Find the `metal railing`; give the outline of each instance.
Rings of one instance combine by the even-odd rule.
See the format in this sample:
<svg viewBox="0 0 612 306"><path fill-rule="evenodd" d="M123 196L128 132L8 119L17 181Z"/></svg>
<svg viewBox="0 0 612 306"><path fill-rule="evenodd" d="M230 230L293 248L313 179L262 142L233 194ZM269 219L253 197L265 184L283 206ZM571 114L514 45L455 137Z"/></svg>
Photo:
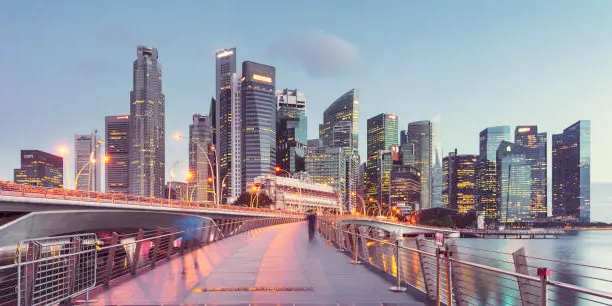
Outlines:
<svg viewBox="0 0 612 306"><path fill-rule="evenodd" d="M608 279L580 273L570 273L574 278L572 282L566 281L568 272L561 272L554 264L570 265L595 270L593 274L612 273L612 268L608 268L553 260L527 256L522 248L513 253L467 247L458 245L452 239L442 246L421 236L414 239L405 239L372 227L340 223L337 218L323 217L318 221L318 229L324 239L341 250L346 251L351 258L350 263L365 263L393 276L397 283L391 290L402 291L408 287L440 305L612 305L612 276ZM580 285L588 282L589 287Z"/></svg>
<svg viewBox="0 0 612 306"><path fill-rule="evenodd" d="M16 305L20 306L49 305L66 302L72 298L84 295L83 299L88 300L90 291L99 286L111 286L118 280L124 277L128 277L153 268L162 260L168 260L174 256L204 245L238 234L258 228L304 220L295 216L278 217L256 218L232 221L184 230L160 227L154 230L140 230L135 233L125 234L113 233L108 237L98 237L93 234L85 234L37 239L22 241L13 258L9 258L13 263L0 267L0 306Z"/></svg>
<svg viewBox="0 0 612 306"><path fill-rule="evenodd" d="M35 198L54 199L70 201L76 201L93 205L100 204L119 204L149 207L176 208L210 211L239 212L252 213L302 215L302 213L291 211L284 211L262 208L254 208L242 206L226 205L215 206L212 201L188 201L146 197L115 193L108 193L63 189L52 189L44 187L22 185L0 181L0 195L29 198Z"/></svg>

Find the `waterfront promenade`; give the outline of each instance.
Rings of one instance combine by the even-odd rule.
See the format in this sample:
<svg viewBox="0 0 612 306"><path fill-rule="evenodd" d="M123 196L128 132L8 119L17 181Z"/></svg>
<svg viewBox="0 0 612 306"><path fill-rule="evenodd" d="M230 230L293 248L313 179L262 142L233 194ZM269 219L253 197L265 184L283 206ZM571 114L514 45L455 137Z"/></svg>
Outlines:
<svg viewBox="0 0 612 306"><path fill-rule="evenodd" d="M90 294L91 305L205 304L286 303L318 304L355 303L377 304L388 303L407 305L425 305L408 293L398 293L389 291L391 284L378 273L372 271L361 265L350 265L348 256L327 245L320 237L308 242L306 224L302 222L263 228L240 234L214 243L173 259L135 277L116 281L109 289L99 288Z"/></svg>

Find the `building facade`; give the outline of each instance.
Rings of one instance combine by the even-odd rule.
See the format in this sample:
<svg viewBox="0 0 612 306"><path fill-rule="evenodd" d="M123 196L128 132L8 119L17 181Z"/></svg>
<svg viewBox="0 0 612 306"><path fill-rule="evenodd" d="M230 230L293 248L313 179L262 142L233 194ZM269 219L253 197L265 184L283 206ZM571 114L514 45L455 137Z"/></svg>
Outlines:
<svg viewBox="0 0 612 306"><path fill-rule="evenodd" d="M479 154L476 167L476 197L477 209L480 215L484 215L485 223L487 227L494 227L499 220L498 201L498 189L499 191L496 163L497 163L497 151L502 141L511 142L510 126L497 126L487 128L480 132L479 137Z"/></svg>
<svg viewBox="0 0 612 306"><path fill-rule="evenodd" d="M18 184L51 188L63 188L63 158L52 154L37 150L21 150L21 168L17 169L14 169L14 182Z"/></svg>
<svg viewBox="0 0 612 306"><path fill-rule="evenodd" d="M398 119L396 115L382 113L367 120L367 167L365 179L366 197L374 199L382 204L389 204L390 184L390 176L392 165L391 153L390 148L398 145Z"/></svg>
<svg viewBox="0 0 612 306"><path fill-rule="evenodd" d="M233 162L235 158L241 158L240 154L234 154L236 145L241 146L240 140L241 140L240 134L242 130L237 121L241 114L239 96L236 95L240 87L237 74L236 53L236 48L232 48L219 51L215 54L216 66L216 95L214 113L215 113L213 127L215 131L215 154L217 158L215 162L219 170L215 171L219 176L214 178L215 190L220 190L220 186L222 178L229 174L230 179L223 193L220 197L223 202L229 197L238 197L240 193L244 191L241 178L242 174L242 170L236 171L239 166Z"/></svg>
<svg viewBox="0 0 612 306"><path fill-rule="evenodd" d="M528 151L523 147L507 141L502 141L497 151L496 158L497 175L499 190L497 193L497 203L499 214L499 224L506 226L513 223L524 223L531 220L531 164L527 157Z"/></svg>
<svg viewBox="0 0 612 306"><path fill-rule="evenodd" d="M461 213L465 213L475 208L476 177L475 172L477 159L476 155L458 155L456 150L443 159L443 187L442 194L443 206L457 210Z"/></svg>
<svg viewBox="0 0 612 306"><path fill-rule="evenodd" d="M590 222L590 155L591 150L590 127L590 120L581 120L568 127L560 134L554 134L552 139L553 143L552 156L553 161L552 178L552 212L554 217L566 216L574 218L578 221L586 223Z"/></svg>
<svg viewBox="0 0 612 306"><path fill-rule="evenodd" d="M242 128L241 146L243 159L242 170L242 178L246 184L246 188L250 188L257 176L265 176L273 174L276 162L276 115L277 105L275 94L275 67L247 61L242 66L241 110Z"/></svg>
<svg viewBox="0 0 612 306"><path fill-rule="evenodd" d="M282 105L278 108L276 117L277 155L277 165L287 172L294 173L306 170L305 169L304 159L306 154L306 149L308 141L307 136L307 119L305 113L300 109L292 106Z"/></svg>
<svg viewBox="0 0 612 306"><path fill-rule="evenodd" d="M408 123L407 136L407 142L402 153L403 157L403 164L415 167L421 172L421 194L420 209L427 209L432 207L432 196L433 192L432 183L432 165L433 141L432 137L433 127L431 121L420 121Z"/></svg>
<svg viewBox="0 0 612 306"><path fill-rule="evenodd" d="M542 219L547 218L547 133L538 133L537 126L517 126L515 130L515 144L522 146L526 149L527 158L531 166L531 212L533 218Z"/></svg>
<svg viewBox="0 0 612 306"><path fill-rule="evenodd" d="M158 58L158 50L152 47L138 46L137 51L137 57L133 65L133 89L130 95L130 114L129 118L130 126L130 144L129 183L129 194L151 197L163 197L165 182L165 97L162 91L162 73Z"/></svg>
<svg viewBox="0 0 612 306"><path fill-rule="evenodd" d="M106 169L105 174L105 192L110 193L121 193L125 194L129 193L129 152L130 148L129 133L129 115L119 115L117 116L109 116L105 117L105 155L108 159L105 164Z"/></svg>
<svg viewBox="0 0 612 306"><path fill-rule="evenodd" d="M96 130L90 134L79 134L75 135L75 169L75 189L80 190L100 192L101 190L101 172L100 168L104 162L104 160L100 154L102 142L101 142Z"/></svg>
<svg viewBox="0 0 612 306"><path fill-rule="evenodd" d="M419 170L411 166L399 164L392 165L391 178L390 206L396 206L401 210L403 214L408 214L412 211L420 209L421 194L421 174Z"/></svg>
<svg viewBox="0 0 612 306"><path fill-rule="evenodd" d="M309 175L312 181L312 182L330 186L340 194L343 199L346 192L346 173L347 175L346 166L346 156L342 148L320 147L318 148L308 148L307 154L305 159L306 171Z"/></svg>
<svg viewBox="0 0 612 306"><path fill-rule="evenodd" d="M213 201L215 191L213 181L214 173L215 153L213 141L213 134L211 118L206 115L194 114L192 118L192 123L189 127L189 168L190 176L188 182L190 186L187 194L190 201Z"/></svg>
<svg viewBox="0 0 612 306"><path fill-rule="evenodd" d="M304 93L296 89L285 89L281 91L277 91L276 95L277 103L277 109L280 109L281 107L285 107L289 109L296 109L300 111L305 115L306 113L306 99Z"/></svg>
<svg viewBox="0 0 612 306"><path fill-rule="evenodd" d="M263 186L261 191L265 192L274 202L274 208L293 211L304 212L310 210L325 211L333 213L342 211L342 207L338 198L339 196L331 186L316 183L306 180L269 175L255 178L255 183Z"/></svg>

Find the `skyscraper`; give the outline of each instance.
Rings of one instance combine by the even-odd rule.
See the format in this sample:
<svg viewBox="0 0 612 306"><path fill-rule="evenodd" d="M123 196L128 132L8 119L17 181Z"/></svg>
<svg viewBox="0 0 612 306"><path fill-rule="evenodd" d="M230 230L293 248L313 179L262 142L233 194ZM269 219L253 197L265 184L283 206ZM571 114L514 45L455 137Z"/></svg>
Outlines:
<svg viewBox="0 0 612 306"><path fill-rule="evenodd" d="M427 209L432 207L432 195L433 191L432 186L432 155L433 151L432 132L433 129L431 121L420 121L416 122L408 123L407 136L407 142L404 148L403 157L403 164L418 168L421 174L421 196L420 209Z"/></svg>
<svg viewBox="0 0 612 306"><path fill-rule="evenodd" d="M515 144L522 146L526 149L526 157L531 166L531 209L532 217L541 219L547 217L547 133L538 133L537 126L517 126L515 130Z"/></svg>
<svg viewBox="0 0 612 306"><path fill-rule="evenodd" d="M234 156L234 145L241 145L238 138L241 128L235 130L236 125L235 118L240 117L239 102L236 98L236 92L238 89L236 82L237 77L236 72L236 49L232 48L219 51L215 54L216 64L216 96L214 109L215 113L214 120L215 137L216 144L215 148L217 159L215 163L219 169L217 172L219 176L215 178L216 190L220 190L220 180L231 172L228 184L220 198L224 200L229 196L236 197L244 190L239 187L240 183L236 178L242 176L242 172L231 171L237 166L233 164Z"/></svg>
<svg viewBox="0 0 612 306"><path fill-rule="evenodd" d="M106 164L105 178L106 182L105 192L110 193L122 193L127 194L129 191L129 151L130 147L129 134L129 115L120 115L118 116L109 116L105 117L105 137L106 143L105 147L106 151L105 155L109 158Z"/></svg>
<svg viewBox="0 0 612 306"><path fill-rule="evenodd" d="M375 199L381 204L389 204L390 180L390 176L392 164L390 148L398 145L398 127L397 125L398 119L396 115L382 113L367 120L367 167L365 181L366 197ZM386 154L389 158L384 158Z"/></svg>
<svg viewBox="0 0 612 306"><path fill-rule="evenodd" d="M581 222L590 222L590 153L591 149L590 130L590 120L582 120L577 122L565 129L562 134L553 134L553 146L552 157L553 161L552 178L552 194L553 198L552 205L552 210L553 216L566 216L575 218Z"/></svg>
<svg viewBox="0 0 612 306"><path fill-rule="evenodd" d="M129 138L130 142L129 187L129 194L153 197L163 197L165 185L165 97L162 91L162 72L158 60L158 50L152 47L138 46L137 51L137 57L133 65L133 89L130 95L130 112L129 123L130 129Z"/></svg>
<svg viewBox="0 0 612 306"><path fill-rule="evenodd" d="M101 144L96 130L90 134L79 134L75 135L75 180L76 182L75 189L80 190L100 192L101 190L101 184L100 180L101 174L100 167L104 160L100 158Z"/></svg>
<svg viewBox="0 0 612 306"><path fill-rule="evenodd" d="M502 141L498 148L496 156L496 169L499 188L497 194L497 204L499 212L499 222L504 225L515 222L524 222L531 218L531 164L527 157L528 151L525 147L511 143L512 142Z"/></svg>
<svg viewBox="0 0 612 306"><path fill-rule="evenodd" d="M485 222L488 227L492 227L497 223L499 214L497 205L498 197L498 182L496 166L497 158L497 151L502 141L506 141L510 142L511 138L509 126L488 127L479 133L479 154L476 169L476 200L478 212L485 216Z"/></svg>
<svg viewBox="0 0 612 306"><path fill-rule="evenodd" d="M34 186L40 186L50 188L63 188L63 158L61 157L37 150L21 150L21 168L17 169L14 169L14 179L15 183L20 184Z"/></svg>
<svg viewBox="0 0 612 306"><path fill-rule="evenodd" d="M273 174L276 162L276 115L277 105L275 94L275 67L247 61L242 64L241 110L242 128L242 155L244 159L242 170L242 176L247 188L254 183L255 177Z"/></svg>
<svg viewBox="0 0 612 306"><path fill-rule="evenodd" d="M307 135L307 119L305 113L300 109L292 106L284 105L280 105L277 111L276 122L276 129L277 137L276 141L277 149L277 165L286 171L293 173L299 172L305 170L304 159L306 152L306 147L308 142Z"/></svg>
<svg viewBox="0 0 612 306"><path fill-rule="evenodd" d="M341 194L346 194L346 181L346 156L342 148L320 147L316 148L309 148L305 159L306 171L313 182L327 185L332 187Z"/></svg>
<svg viewBox="0 0 612 306"><path fill-rule="evenodd" d="M277 108L279 109L284 106L288 108L294 108L300 110L304 114L306 114L306 99L304 93L295 89L285 89L281 91L277 91L276 95L277 103Z"/></svg>
<svg viewBox="0 0 612 306"><path fill-rule="evenodd" d="M419 204L421 200L421 181L420 177L421 175L419 170L411 166L399 164L394 164L392 167L390 182L391 180L390 205L392 206L405 207L409 207L409 209L402 209L402 213L409 213L409 211L413 211L419 209Z"/></svg>
<svg viewBox="0 0 612 306"><path fill-rule="evenodd" d="M323 122L319 127L319 136L324 147L342 148L345 155L346 165L346 185L344 189L343 198L345 205L345 209L349 211L356 207L356 195L358 180L358 175L360 159L358 153L358 109L359 101L357 89L351 89L337 99L324 111Z"/></svg>
<svg viewBox="0 0 612 306"><path fill-rule="evenodd" d="M194 114L192 118L192 123L189 128L189 169L191 176L188 182L189 187L187 193L188 200L201 201L211 201L214 199L213 194L213 183L212 179L215 175L210 171L214 170L214 163L215 159L212 140L213 136L211 118L206 115Z"/></svg>
<svg viewBox="0 0 612 306"><path fill-rule="evenodd" d="M476 155L458 155L456 150L443 159L443 189L442 191L443 205L452 209L456 209L461 213L467 212L475 207L475 195L476 179L475 172L477 157Z"/></svg>

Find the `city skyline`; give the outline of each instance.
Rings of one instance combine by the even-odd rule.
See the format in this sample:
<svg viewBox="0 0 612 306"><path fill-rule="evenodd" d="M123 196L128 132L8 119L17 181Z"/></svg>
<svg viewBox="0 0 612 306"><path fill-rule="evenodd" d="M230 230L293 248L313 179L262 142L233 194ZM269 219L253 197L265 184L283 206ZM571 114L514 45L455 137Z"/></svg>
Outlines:
<svg viewBox="0 0 612 306"><path fill-rule="evenodd" d="M562 61L575 57L577 50L558 50L540 66L535 65L548 54L529 54L536 42L511 49L522 55L511 62L521 59L533 66L515 68L510 76L496 74L512 66L494 61L490 71L481 66L505 54L500 49L524 40L528 42L546 32L543 28L509 30L514 20L501 20L506 36L479 29L481 19L453 30L443 30L442 26L468 18L466 11L443 21L441 26L425 25L419 30L409 30L414 37L414 49L394 42L386 42L384 49L351 31L334 24L322 23L320 29L290 27L258 42L237 34L234 28L206 38L210 30L189 39L203 42L191 53L183 53L187 44L179 41L158 24L150 31L141 31L138 24L129 22L119 25L96 18L87 6L77 5L69 9L44 5L46 12L41 15L40 22L69 13L92 19L92 23L79 30L69 30L59 25L51 25L45 29L46 37L36 36L33 26L20 23L27 11L25 5L12 4L0 15L2 28L15 30L0 32L0 38L14 46L1 51L3 68L0 74L3 85L14 90L0 92L3 113L8 115L0 127L7 129L18 120L28 119L30 123L13 135L21 141L4 140L0 155L6 162L0 169L0 179L11 179L12 169L19 165L19 149L34 148L57 154L59 145L71 147L72 137L77 132L103 128L105 115L128 113L129 89L134 48L138 45L150 45L159 49L164 70L164 92L168 100L166 124L166 164L178 159L186 161L187 143L172 143L170 137L176 130L186 134L191 114L208 112L210 98L214 93L214 51L235 47L241 50L241 59L250 59L277 67L278 79L277 88L300 88L309 98L308 115L309 119L308 138L315 138L322 111L340 95L353 87L360 91L359 137L365 140L365 121L381 111L398 114L401 128L409 122L430 119L439 113L442 119L442 157L457 147L460 154L476 154L478 146L478 132L486 127L502 125L538 125L539 130L552 134L561 132L569 123L586 119L592 121L592 182L612 181L612 162L603 158L612 145L604 136L612 127L606 120L606 113L595 110L610 98L603 85L612 78L606 57L586 56L599 54L584 53L571 63L562 65ZM564 31L571 31L567 37L606 54L612 46L600 43L589 29L608 24L596 10L566 3L553 6L540 3L535 5L539 13L525 16L527 24L546 27L574 14L591 14L586 23ZM336 65L316 65L331 59L310 58L286 49L297 48L308 41L329 42L330 50L342 50L358 57L353 63L348 55ZM467 57L466 67L457 64L449 53L424 54L435 47L457 43L458 34L468 35L471 30L483 35L484 50L462 43L459 52ZM36 44L61 35L66 47L81 40L91 30L94 37L62 56L65 47L53 44L45 46L51 60L42 67L24 62ZM524 11L524 7L473 5L477 9L474 14ZM381 13L380 9L363 3L351 9L363 17ZM465 111L491 111L481 120L466 120ZM550 68L542 75L536 68L560 65L565 79L552 74ZM397 71L389 85L378 69ZM380 52L400 62L398 68L377 56ZM453 72L440 83L431 81L436 74ZM41 91L27 91L29 82L40 83ZM133 13L138 4L130 4L119 15ZM451 4L436 10L448 14L456 5ZM73 155L68 157L68 171L74 172ZM361 141L359 151L363 161L365 155L365 141ZM11 103L33 106L23 110L16 107L7 107ZM529 113L515 110L528 105L535 106ZM585 65L590 69L587 76L576 73ZM562 45L564 40L556 36L546 38ZM401 72L402 67L414 66L412 73ZM481 78L492 78L484 83L469 83ZM360 69L359 73L346 74L353 66ZM557 107L554 116L541 116ZM444 94L433 89L445 84ZM384 24L375 26L371 31L382 31ZM185 22L199 23L194 15ZM487 51L495 56L477 58ZM543 8L553 9L541 18ZM602 30L594 32L603 37L608 35ZM443 60L440 65L432 64L435 59ZM337 58L337 53L329 52L330 58ZM293 32L298 38L286 38ZM430 40L430 45L416 46ZM407 88L397 87L406 81ZM21 38L32 36L32 41ZM460 81L449 87L451 81ZM30 109L41 110L31 114ZM103 11L101 17L111 13ZM592 66L594 60L600 67ZM527 80L518 80L528 75Z"/></svg>

